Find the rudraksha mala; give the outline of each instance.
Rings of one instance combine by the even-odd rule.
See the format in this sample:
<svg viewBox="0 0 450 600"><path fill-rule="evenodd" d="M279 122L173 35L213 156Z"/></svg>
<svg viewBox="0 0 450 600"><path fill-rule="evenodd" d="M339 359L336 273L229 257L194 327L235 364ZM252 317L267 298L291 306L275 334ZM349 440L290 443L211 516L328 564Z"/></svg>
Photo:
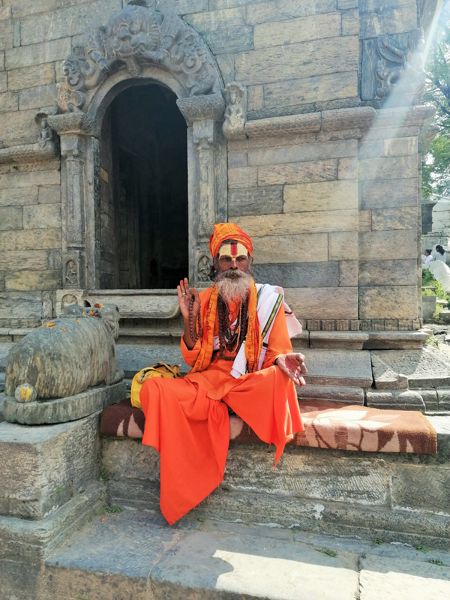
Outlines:
<svg viewBox="0 0 450 600"><path fill-rule="evenodd" d="M220 351L222 356L225 350L233 354L240 347L246 336L248 324L248 299L242 300L237 318L236 327L232 331L229 321L229 312L227 304L226 304L219 295L218 302L218 327Z"/></svg>
<svg viewBox="0 0 450 600"><path fill-rule="evenodd" d="M202 331L200 313L200 306L197 315L197 319L194 319L193 311L193 307L195 299L194 295L191 294L189 300L189 333L191 340L195 343L202 335Z"/></svg>

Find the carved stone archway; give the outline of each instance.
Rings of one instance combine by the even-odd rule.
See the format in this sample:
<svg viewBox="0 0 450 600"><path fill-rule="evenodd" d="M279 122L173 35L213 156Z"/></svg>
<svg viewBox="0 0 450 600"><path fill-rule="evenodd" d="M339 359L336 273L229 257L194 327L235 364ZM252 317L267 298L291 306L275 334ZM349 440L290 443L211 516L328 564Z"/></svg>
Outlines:
<svg viewBox="0 0 450 600"><path fill-rule="evenodd" d="M151 1L133 0L123 9L110 17L108 23L87 36L85 45L74 48L64 64L65 82L58 86L59 114L48 117L48 124L60 135L62 164L63 266L63 288L94 289L98 287L98 255L95 237L95 208L100 190L99 141L103 117L114 96L137 82L154 81L171 89L177 96L177 104L188 125L189 269L189 276L197 285L207 278L204 265L208 239L213 223L218 220L226 220L226 150L222 130L224 108L223 85L214 58L200 36L177 15L171 0Z"/></svg>

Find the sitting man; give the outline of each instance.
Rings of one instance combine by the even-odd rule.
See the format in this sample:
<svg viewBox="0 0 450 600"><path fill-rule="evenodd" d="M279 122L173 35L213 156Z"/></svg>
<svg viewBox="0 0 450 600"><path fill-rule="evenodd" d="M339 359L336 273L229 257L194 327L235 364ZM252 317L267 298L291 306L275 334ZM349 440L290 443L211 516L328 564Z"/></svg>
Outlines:
<svg viewBox="0 0 450 600"><path fill-rule="evenodd" d="M303 355L292 352L288 326L293 334L301 331L300 325L283 300L282 290L273 286L256 284L251 274L252 242L249 236L235 224L216 224L210 240L210 249L213 260L214 284L200 293L184 279L177 288L180 309L184 322L181 350L185 360L193 369L182 379L150 379L144 382L140 394L140 403L145 416L145 428L142 442L155 448L160 454L160 505L162 513L170 524L174 523L211 493L223 480L230 435L229 408L247 423L261 440L276 447L275 462L281 457L286 443L292 439L295 433L303 430L295 387L303 385L306 371Z"/></svg>

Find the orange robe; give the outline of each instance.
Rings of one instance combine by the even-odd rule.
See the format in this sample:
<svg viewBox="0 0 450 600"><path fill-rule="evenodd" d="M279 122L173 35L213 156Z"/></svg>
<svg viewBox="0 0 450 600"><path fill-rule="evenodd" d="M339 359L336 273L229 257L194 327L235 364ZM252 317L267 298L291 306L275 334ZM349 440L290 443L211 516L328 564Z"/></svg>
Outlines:
<svg viewBox="0 0 450 600"><path fill-rule="evenodd" d="M173 524L208 496L223 480L229 441L229 407L248 424L261 440L276 447L275 465L281 456L286 443L292 439L294 434L303 430L295 387L292 381L274 363L276 356L292 351L282 306L275 319L269 338L267 351L262 369L236 379L229 374L234 361L216 357L216 352L209 367L203 371L189 374L180 379L168 379L152 378L143 383L140 394L141 407L145 415L145 427L142 443L154 447L160 454L160 509L169 524ZM185 362L192 366L195 362L200 349L200 339L192 349L188 350L182 338L181 349ZM201 304L201 318L205 316L209 289L200 294ZM230 305L231 322L237 317L237 307Z"/></svg>

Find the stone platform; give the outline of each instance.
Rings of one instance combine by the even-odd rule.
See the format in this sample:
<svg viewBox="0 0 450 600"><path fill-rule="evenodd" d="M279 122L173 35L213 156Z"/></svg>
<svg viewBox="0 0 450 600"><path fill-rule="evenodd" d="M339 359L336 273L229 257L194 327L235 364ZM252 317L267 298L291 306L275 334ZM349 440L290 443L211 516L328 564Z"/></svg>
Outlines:
<svg viewBox="0 0 450 600"><path fill-rule="evenodd" d="M371 542L307 533L298 530L260 527L193 517L171 528L151 512L125 510L116 514L106 513L98 517L69 541L47 557L38 595L34 600L78 599L101 600L144 600L168 598L185 600L255 598L286 600L370 600L393 597L397 600L446 600L450 594L450 553L426 548L381 543L375 536Z"/></svg>

